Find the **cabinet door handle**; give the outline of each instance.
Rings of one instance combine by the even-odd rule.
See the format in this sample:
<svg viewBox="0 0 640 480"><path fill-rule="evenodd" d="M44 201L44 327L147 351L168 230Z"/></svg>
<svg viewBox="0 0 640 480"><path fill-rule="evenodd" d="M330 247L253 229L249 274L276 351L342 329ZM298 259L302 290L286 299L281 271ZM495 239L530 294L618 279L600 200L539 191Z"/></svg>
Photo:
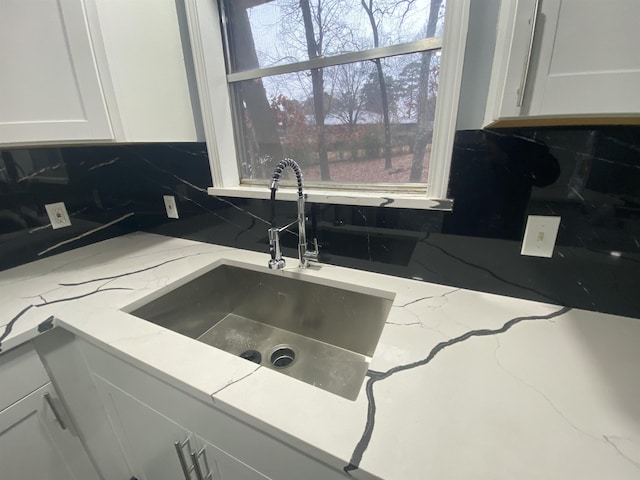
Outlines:
<svg viewBox="0 0 640 480"><path fill-rule="evenodd" d="M531 59L536 31L536 26L541 0L535 0L534 5L533 14L531 20L531 30L527 53L525 60L519 89L517 93L517 97L516 106L521 108L524 98Z"/></svg>
<svg viewBox="0 0 640 480"><path fill-rule="evenodd" d="M192 460L194 470L196 474L197 480L213 480L213 474L210 470L206 456L205 448L202 448L197 452L192 451L190 455ZM206 470L206 477L203 473L199 460L200 456L204 458Z"/></svg>
<svg viewBox="0 0 640 480"><path fill-rule="evenodd" d="M44 393L44 397L46 401L53 413L57 422L62 430L66 430L67 429L66 425L63 420L58 411L56 405L55 407L54 402L49 393Z"/></svg>
<svg viewBox="0 0 640 480"><path fill-rule="evenodd" d="M184 442L177 442L179 441L174 442L174 446L185 478L185 480L191 480L191 476L190 473L193 468L189 468L184 455L183 448L190 441L188 437Z"/></svg>

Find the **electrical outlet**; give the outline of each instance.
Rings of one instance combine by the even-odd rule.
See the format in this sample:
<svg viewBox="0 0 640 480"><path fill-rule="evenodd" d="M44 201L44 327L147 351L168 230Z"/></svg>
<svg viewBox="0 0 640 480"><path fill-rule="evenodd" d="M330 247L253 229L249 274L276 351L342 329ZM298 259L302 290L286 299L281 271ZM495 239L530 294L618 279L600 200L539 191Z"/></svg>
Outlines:
<svg viewBox="0 0 640 480"><path fill-rule="evenodd" d="M168 195L163 196L167 217L177 219L179 218L175 197Z"/></svg>
<svg viewBox="0 0 640 480"><path fill-rule="evenodd" d="M57 203L49 204L45 205L46 211L53 229L57 229L67 227L71 225L70 219L65 206L64 202L59 202Z"/></svg>
<svg viewBox="0 0 640 480"><path fill-rule="evenodd" d="M555 244L560 223L561 217L551 216L543 216L529 215L522 244L521 253L523 255L552 258Z"/></svg>

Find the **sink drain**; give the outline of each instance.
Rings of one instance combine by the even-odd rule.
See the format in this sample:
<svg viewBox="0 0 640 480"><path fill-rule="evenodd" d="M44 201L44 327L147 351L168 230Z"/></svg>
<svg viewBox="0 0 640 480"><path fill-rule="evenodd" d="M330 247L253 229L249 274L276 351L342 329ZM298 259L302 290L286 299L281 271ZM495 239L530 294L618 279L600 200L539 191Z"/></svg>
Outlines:
<svg viewBox="0 0 640 480"><path fill-rule="evenodd" d="M291 365L295 359L295 354L294 350L287 346L277 346L273 351L270 356L271 364L277 368L284 368Z"/></svg>
<svg viewBox="0 0 640 480"><path fill-rule="evenodd" d="M262 356L261 353L255 350L248 350L240 354L240 357L244 359L248 360L254 363L260 364L262 360Z"/></svg>

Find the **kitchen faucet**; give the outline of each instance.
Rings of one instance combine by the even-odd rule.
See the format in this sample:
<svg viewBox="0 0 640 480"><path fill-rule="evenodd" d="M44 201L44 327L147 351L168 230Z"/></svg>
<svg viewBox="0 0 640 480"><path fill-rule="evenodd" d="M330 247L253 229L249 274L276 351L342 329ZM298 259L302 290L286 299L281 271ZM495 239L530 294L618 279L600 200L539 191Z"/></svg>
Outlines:
<svg viewBox="0 0 640 480"><path fill-rule="evenodd" d="M285 260L283 259L280 244L280 233L297 222L298 226L298 244L299 268L307 268L312 260L318 262L318 248L317 239L314 239L315 250L307 250L305 220L305 204L303 190L301 169L295 161L289 158L286 158L277 164L274 170L270 187L271 191L270 204L271 202L271 227L268 231L269 235L269 242L271 258L268 263L269 269L283 269L285 266ZM297 202L297 220L283 227L276 227L275 222L275 199L282 171L289 166L294 171L297 182L298 199Z"/></svg>

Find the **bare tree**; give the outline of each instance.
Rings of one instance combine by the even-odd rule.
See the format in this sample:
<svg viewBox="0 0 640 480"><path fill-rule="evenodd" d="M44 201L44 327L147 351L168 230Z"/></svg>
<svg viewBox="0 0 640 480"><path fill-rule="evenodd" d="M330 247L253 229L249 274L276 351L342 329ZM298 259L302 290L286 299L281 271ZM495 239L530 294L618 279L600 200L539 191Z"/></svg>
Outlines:
<svg viewBox="0 0 640 480"><path fill-rule="evenodd" d="M359 119L363 107L364 97L361 93L367 77L368 77L368 70L365 63L354 63L340 65L336 67L335 87L336 91L334 107L331 111L342 123L349 126L352 132Z"/></svg>
<svg viewBox="0 0 640 480"><path fill-rule="evenodd" d="M433 130L430 124L434 118L434 109L429 107L433 105L432 96L430 92L433 86L433 82L430 82L432 71L432 63L435 53L432 49L422 53L420 68L420 78L417 105L418 110L417 117L417 133L415 143L409 182L419 182L423 171L427 145L431 143L433 136ZM442 0L431 0L426 31L426 36L431 37L435 36L442 4Z"/></svg>
<svg viewBox="0 0 640 480"><path fill-rule="evenodd" d="M366 61L271 76L253 82L269 91L268 97L276 99L282 96L299 102L300 111L308 127L305 137L306 144L313 147L322 180L330 180L329 150L348 141L360 141L358 123L366 122L365 110L378 112L381 117L376 123L383 124L375 139L379 147L375 156L384 156L386 169L392 167L392 122L408 118L418 123L418 131L423 137L416 140L417 152L422 154L421 159L414 158L411 169L423 170L426 149L431 137L427 127L432 117L434 52L414 55L415 69L406 69L404 77L413 81L405 90L397 82L398 76L408 62L402 57ZM239 64L259 57L261 66L296 62L414 40L426 34L433 37L440 24L437 17L445 0L239 0L228 3L258 7L250 17L251 25L260 32L264 32L264 38L255 38L260 50L248 57L234 45L234 60ZM266 98L263 91L261 98L255 94L250 101L244 99L245 117L257 153L264 150L261 146L268 133L257 128ZM338 119L346 127L329 127L329 114ZM283 123L272 133L281 134L285 127ZM279 139L283 147L289 149L289 140ZM366 100L374 110L365 106ZM244 19L247 30L250 22Z"/></svg>
<svg viewBox="0 0 640 480"><path fill-rule="evenodd" d="M384 145L385 169L392 169L391 154L391 131L389 115L389 106L387 88L381 61L379 58L374 60L376 68L380 90L381 99L384 130ZM378 26L374 14L374 0L361 0L361 4L368 16L371 27L374 40L374 47L380 47Z"/></svg>
<svg viewBox="0 0 640 480"><path fill-rule="evenodd" d="M314 117L316 125L318 138L318 149L321 179L324 180L330 180L330 176L324 124L325 119L324 104L324 85L322 68L311 69L314 103ZM300 0L300 6L302 13L304 24L308 55L310 59L322 55L323 32L321 28L317 40L314 31L314 25L309 0ZM316 15L319 25L322 25L322 5L320 0L318 0Z"/></svg>

